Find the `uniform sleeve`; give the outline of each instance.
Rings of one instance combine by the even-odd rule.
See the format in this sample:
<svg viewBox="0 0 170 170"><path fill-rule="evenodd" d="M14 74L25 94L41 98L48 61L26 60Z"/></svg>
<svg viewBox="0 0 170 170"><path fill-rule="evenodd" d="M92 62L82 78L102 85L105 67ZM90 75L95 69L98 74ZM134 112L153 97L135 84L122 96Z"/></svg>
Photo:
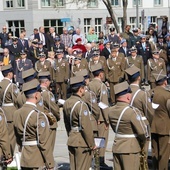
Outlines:
<svg viewBox="0 0 170 170"><path fill-rule="evenodd" d="M135 132L142 141L143 142L145 142L146 138L147 130L146 132L146 127L147 127L145 123L141 119L142 116L141 115L136 109L136 111L132 110L131 119L131 123Z"/></svg>
<svg viewBox="0 0 170 170"><path fill-rule="evenodd" d="M148 81L150 81L151 69L149 65L149 61L150 62L148 59L147 64L147 70L148 74L147 72Z"/></svg>
<svg viewBox="0 0 170 170"><path fill-rule="evenodd" d="M145 92L142 98L143 99L142 106L142 107L144 111L144 113L146 117L149 122L150 126L151 124L153 119L154 113L154 109L152 107L151 102L151 98L147 92Z"/></svg>
<svg viewBox="0 0 170 170"><path fill-rule="evenodd" d="M48 121L43 114L40 114L38 120L38 129L39 143L39 147L46 164L47 169L55 167L54 166L54 161L53 154L50 149L51 145L49 138L50 134L50 130L49 128Z"/></svg>
<svg viewBox="0 0 170 170"><path fill-rule="evenodd" d="M108 106L109 106L108 95L107 86L106 88L105 84L101 90L101 92L100 96L101 94L100 98L100 102L102 102ZM109 107L105 109L101 109L103 117L106 123L109 123L108 116L108 109Z"/></svg>
<svg viewBox="0 0 170 170"><path fill-rule="evenodd" d="M10 150L10 145L9 140L10 142L8 134L7 125L5 119L5 118L1 112L0 114L0 147L2 150L2 152L6 159L8 159L12 157Z"/></svg>
<svg viewBox="0 0 170 170"><path fill-rule="evenodd" d="M96 122L99 118L100 114L100 109L97 103L97 100L95 96L91 94L91 95L90 97L90 93L86 92L82 99L84 100L84 101L88 106L90 111L92 111L93 116L96 120Z"/></svg>
<svg viewBox="0 0 170 170"><path fill-rule="evenodd" d="M170 99L168 99L166 105L168 112L170 118Z"/></svg>
<svg viewBox="0 0 170 170"><path fill-rule="evenodd" d="M19 90L17 86L14 84L12 84L12 99L16 107L18 106L17 103L18 103L17 99L18 93L19 95Z"/></svg>
<svg viewBox="0 0 170 170"><path fill-rule="evenodd" d="M94 147L95 146L94 141L93 131L91 123L90 118L88 107L84 104L83 104L81 113L80 113L81 115L81 123L82 131L82 135L86 143L89 147L90 148ZM77 112L79 113L81 111Z"/></svg>
<svg viewBox="0 0 170 170"><path fill-rule="evenodd" d="M141 69L141 78L143 81L144 77L144 65L142 57L141 58L141 67L140 65Z"/></svg>
<svg viewBox="0 0 170 170"><path fill-rule="evenodd" d="M66 71L65 69L66 72L65 73L65 79L69 79L70 69L69 71L69 66L68 62L64 63L66 64L65 67Z"/></svg>
<svg viewBox="0 0 170 170"><path fill-rule="evenodd" d="M71 131L70 121L67 117L67 110L66 112L67 108L66 110L67 107L65 103L63 106L63 114L64 122L67 133L68 137L69 135L70 130Z"/></svg>

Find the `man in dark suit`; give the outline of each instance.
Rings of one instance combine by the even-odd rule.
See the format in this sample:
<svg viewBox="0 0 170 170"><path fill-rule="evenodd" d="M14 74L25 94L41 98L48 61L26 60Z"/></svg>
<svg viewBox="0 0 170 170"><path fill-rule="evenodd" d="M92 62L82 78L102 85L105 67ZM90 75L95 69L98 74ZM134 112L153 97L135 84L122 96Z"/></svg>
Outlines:
<svg viewBox="0 0 170 170"><path fill-rule="evenodd" d="M21 46L22 50L23 51L24 51L28 52L29 50L29 45L28 40L24 39L24 35L25 34L21 33L19 38L18 41L19 46Z"/></svg>
<svg viewBox="0 0 170 170"><path fill-rule="evenodd" d="M60 42L60 37L56 37L54 40L55 44L54 42L54 47L53 48L54 52L58 52L56 51L59 50L59 49L63 51L65 55L65 45L64 44Z"/></svg>
<svg viewBox="0 0 170 170"><path fill-rule="evenodd" d="M16 36L12 37L12 39L13 45L12 43L9 47L8 45L9 53L11 54L16 58L14 59L18 59L20 56L20 52L22 51L22 47L21 46L18 42L18 37L14 37Z"/></svg>
<svg viewBox="0 0 170 170"><path fill-rule="evenodd" d="M35 63L38 59L39 61L38 52L38 40L36 39L34 39L31 44L30 49L29 47L28 58L29 59L32 61L33 65L34 68L35 64Z"/></svg>
<svg viewBox="0 0 170 170"><path fill-rule="evenodd" d="M108 59L111 52L111 45L109 40L106 40L104 43L105 46L103 50L102 50L100 55L105 57L107 61L107 59Z"/></svg>
<svg viewBox="0 0 170 170"><path fill-rule="evenodd" d="M125 39L122 39L121 42L121 47L119 48L119 52L124 54L125 57L128 57L130 55L130 51L128 47L127 48L127 43Z"/></svg>
<svg viewBox="0 0 170 170"><path fill-rule="evenodd" d="M22 85L24 82L22 78L22 72L32 68L33 66L32 62L31 60L26 58L27 57L27 53L25 51L21 51L20 56L22 57L16 61L16 66L17 64L16 71L16 82L18 82L20 87L22 87Z"/></svg>
<svg viewBox="0 0 170 170"><path fill-rule="evenodd" d="M110 34L108 36L109 41L113 44L115 43L120 44L120 37L119 39L118 35L115 34L115 28L110 28Z"/></svg>
<svg viewBox="0 0 170 170"><path fill-rule="evenodd" d="M147 60L150 58L152 58L151 45L150 46L149 42L146 41L146 36L144 35L142 35L141 40L139 44L137 46L138 55L141 55L143 59L144 65L144 72L145 76L143 77L147 78L145 80L145 85L148 85L147 74Z"/></svg>
<svg viewBox="0 0 170 170"><path fill-rule="evenodd" d="M43 26L42 26L40 27L39 28L39 33L35 34L34 39L38 39L38 41L42 41L43 42L43 46L48 49L50 48L49 45L50 47L49 42L47 36L47 34L46 34Z"/></svg>
<svg viewBox="0 0 170 170"><path fill-rule="evenodd" d="M2 31L0 34L1 43L1 47L4 48L5 48L5 44L7 40L8 36L7 30L6 26L3 26Z"/></svg>
<svg viewBox="0 0 170 170"><path fill-rule="evenodd" d="M1 65L5 66L11 64L14 72L14 76L15 74L16 66L16 62L14 56L10 54L9 55L9 50L6 48L4 48L4 55L0 55L0 62L2 62Z"/></svg>

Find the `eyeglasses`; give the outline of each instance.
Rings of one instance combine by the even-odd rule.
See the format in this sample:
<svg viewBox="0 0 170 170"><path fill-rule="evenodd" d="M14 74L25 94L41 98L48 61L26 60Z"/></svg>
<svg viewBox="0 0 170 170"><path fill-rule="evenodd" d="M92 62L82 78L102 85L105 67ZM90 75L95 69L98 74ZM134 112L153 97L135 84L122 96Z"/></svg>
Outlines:
<svg viewBox="0 0 170 170"><path fill-rule="evenodd" d="M7 29L8 28L3 28L3 30Z"/></svg>

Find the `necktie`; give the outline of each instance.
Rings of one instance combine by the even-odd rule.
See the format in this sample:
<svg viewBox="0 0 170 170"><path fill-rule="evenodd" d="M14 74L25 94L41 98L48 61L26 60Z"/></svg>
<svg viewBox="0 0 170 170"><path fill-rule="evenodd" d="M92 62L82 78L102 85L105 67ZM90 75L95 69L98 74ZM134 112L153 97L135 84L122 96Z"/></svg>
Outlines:
<svg viewBox="0 0 170 170"><path fill-rule="evenodd" d="M9 57L8 56L4 56L4 57L3 61L4 65L8 65L9 61Z"/></svg>
<svg viewBox="0 0 170 170"><path fill-rule="evenodd" d="M143 45L143 49L145 52L145 44L143 42L142 47Z"/></svg>

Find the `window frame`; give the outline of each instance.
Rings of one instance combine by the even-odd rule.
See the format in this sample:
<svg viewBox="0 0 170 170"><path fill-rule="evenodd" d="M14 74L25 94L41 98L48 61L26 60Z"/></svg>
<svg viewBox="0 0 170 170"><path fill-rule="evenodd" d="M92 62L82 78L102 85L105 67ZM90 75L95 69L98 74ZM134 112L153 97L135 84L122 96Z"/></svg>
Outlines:
<svg viewBox="0 0 170 170"><path fill-rule="evenodd" d="M113 4L112 2L114 1L115 3L116 0L111 0L111 3L112 7L120 7L121 3L120 0L117 0L118 1L118 5Z"/></svg>
<svg viewBox="0 0 170 170"><path fill-rule="evenodd" d="M87 5L88 8L97 8L98 6L98 1L96 0L88 0ZM96 5L94 6L89 4L93 3L90 1L95 1Z"/></svg>
<svg viewBox="0 0 170 170"><path fill-rule="evenodd" d="M142 0L138 0L139 2L138 2L138 6L140 6L141 7L142 6ZM136 1L136 0L133 0L133 6L136 6L136 2L134 2L134 1ZM140 2L140 3L139 3Z"/></svg>
<svg viewBox="0 0 170 170"><path fill-rule="evenodd" d="M91 26L92 18L84 18L84 33L85 35L88 34L89 29ZM88 23L88 20L90 24L86 24Z"/></svg>
<svg viewBox="0 0 170 170"><path fill-rule="evenodd" d="M99 34L102 30L102 26L103 26L102 22L103 22L102 18L95 18L95 32L98 36ZM100 25L99 23L99 19L101 23ZM97 23L97 24L96 25L96 23Z"/></svg>
<svg viewBox="0 0 170 170"><path fill-rule="evenodd" d="M48 8L52 7L52 3L51 0L46 0L41 0L41 5L42 8ZM51 2L50 3L50 6L43 5L43 3L47 3L46 2L47 1ZM43 2L42 1L43 1L45 1Z"/></svg>
<svg viewBox="0 0 170 170"><path fill-rule="evenodd" d="M160 0L160 4L156 4L155 2L159 0L153 0L154 7L158 7L163 6L163 2L164 1Z"/></svg>

